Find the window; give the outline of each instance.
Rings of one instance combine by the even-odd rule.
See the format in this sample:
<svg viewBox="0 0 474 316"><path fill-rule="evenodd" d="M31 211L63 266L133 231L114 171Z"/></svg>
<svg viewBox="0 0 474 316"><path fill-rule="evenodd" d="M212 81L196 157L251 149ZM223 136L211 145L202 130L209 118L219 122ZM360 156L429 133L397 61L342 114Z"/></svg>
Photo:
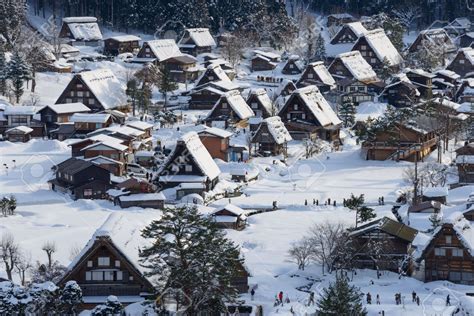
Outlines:
<svg viewBox="0 0 474 316"><path fill-rule="evenodd" d="M88 91L86 91L84 95L87 97L91 96L90 95L90 92Z"/></svg>
<svg viewBox="0 0 474 316"><path fill-rule="evenodd" d="M227 103L223 102L222 104L222 108L225 109L227 109L228 105Z"/></svg>
<svg viewBox="0 0 474 316"><path fill-rule="evenodd" d="M67 98L65 99L66 101L64 102L68 103L72 103L73 102L71 98Z"/></svg>
<svg viewBox="0 0 474 316"><path fill-rule="evenodd" d="M473 273L471 272L462 272L462 280L465 281L472 281L473 279Z"/></svg>
<svg viewBox="0 0 474 316"><path fill-rule="evenodd" d="M90 267L88 268L93 267L93 261L89 260L87 263L87 267Z"/></svg>
<svg viewBox="0 0 474 316"><path fill-rule="evenodd" d="M112 271L105 271L104 274L104 280L109 281L113 281L114 279L114 272Z"/></svg>
<svg viewBox="0 0 474 316"><path fill-rule="evenodd" d="M464 64L466 62L462 59L460 60L459 61L460 64Z"/></svg>
<svg viewBox="0 0 474 316"><path fill-rule="evenodd" d="M445 256L446 254L446 249L442 248L435 248L435 256Z"/></svg>
<svg viewBox="0 0 474 316"><path fill-rule="evenodd" d="M350 87L350 92L355 92L356 91L356 87Z"/></svg>
<svg viewBox="0 0 474 316"><path fill-rule="evenodd" d="M92 279L92 272L88 271L87 273L86 271L86 281L91 281Z"/></svg>
<svg viewBox="0 0 474 316"><path fill-rule="evenodd" d="M252 109L257 109L258 107L258 103L256 102L252 102L251 105Z"/></svg>
<svg viewBox="0 0 474 316"><path fill-rule="evenodd" d="M451 244L452 242L452 236L449 235L445 236L446 245L447 244Z"/></svg>
<svg viewBox="0 0 474 316"><path fill-rule="evenodd" d="M84 197L89 197L93 195L93 193L92 189L84 189L83 193Z"/></svg>
<svg viewBox="0 0 474 316"><path fill-rule="evenodd" d="M120 267L120 260L115 260L115 267Z"/></svg>
<svg viewBox="0 0 474 316"><path fill-rule="evenodd" d="M210 80L214 80L214 76L210 76L212 75L208 76L209 81Z"/></svg>
<svg viewBox="0 0 474 316"><path fill-rule="evenodd" d="M93 98L89 98L88 101L90 105L94 105L95 103L95 99Z"/></svg>
<svg viewBox="0 0 474 316"><path fill-rule="evenodd" d="M307 75L308 79L313 79L314 75L311 73L310 73Z"/></svg>
<svg viewBox="0 0 474 316"><path fill-rule="evenodd" d="M294 67L293 63L292 65L291 63L289 66L290 69L293 69Z"/></svg>
<svg viewBox="0 0 474 316"><path fill-rule="evenodd" d="M449 272L449 280L454 281L460 281L461 279L461 272L456 272L453 271Z"/></svg>
<svg viewBox="0 0 474 316"><path fill-rule="evenodd" d="M291 114L289 113L287 113L287 119L291 119Z"/></svg>
<svg viewBox="0 0 474 316"><path fill-rule="evenodd" d="M193 168L192 169L192 165L185 165L185 171L188 172L192 172Z"/></svg>
<svg viewBox="0 0 474 316"><path fill-rule="evenodd" d="M302 113L302 119L306 119L306 114L304 113Z"/></svg>
<svg viewBox="0 0 474 316"><path fill-rule="evenodd" d="M70 91L70 96L74 97L74 91Z"/></svg>
<svg viewBox="0 0 474 316"><path fill-rule="evenodd" d="M96 129L100 129L102 126L102 124L100 123L96 123L95 126Z"/></svg>
<svg viewBox="0 0 474 316"><path fill-rule="evenodd" d="M453 249L452 250L452 256L455 257L463 257L463 250L459 248L455 248Z"/></svg>
<svg viewBox="0 0 474 316"><path fill-rule="evenodd" d="M110 258L108 257L99 257L98 260L98 265L101 266L109 266L110 264Z"/></svg>
<svg viewBox="0 0 474 316"><path fill-rule="evenodd" d="M293 107L294 110L298 110L298 104L294 104Z"/></svg>
<svg viewBox="0 0 474 316"><path fill-rule="evenodd" d="M85 94L81 91L78 91L77 94L78 97L83 97L84 95Z"/></svg>
<svg viewBox="0 0 474 316"><path fill-rule="evenodd" d="M150 48L146 48L145 51L145 52L149 53L150 52Z"/></svg>
<svg viewBox="0 0 474 316"><path fill-rule="evenodd" d="M371 63L374 64L378 61L377 60L376 58L371 58Z"/></svg>
<svg viewBox="0 0 474 316"><path fill-rule="evenodd" d="M121 271L117 271L116 274L116 280L120 281L123 280L123 272Z"/></svg>
<svg viewBox="0 0 474 316"><path fill-rule="evenodd" d="M359 93L360 92L364 92L365 91L365 87L361 86L359 87L358 88Z"/></svg>
<svg viewBox="0 0 474 316"><path fill-rule="evenodd" d="M97 281L103 281L103 272L101 271L93 271L92 274L92 280Z"/></svg>
<svg viewBox="0 0 474 316"><path fill-rule="evenodd" d="M133 276L130 276L129 279L131 281L135 280L134 279Z"/></svg>
<svg viewBox="0 0 474 316"><path fill-rule="evenodd" d="M361 45L361 50L366 50L367 48L367 46L365 45Z"/></svg>
<svg viewBox="0 0 474 316"><path fill-rule="evenodd" d="M83 85L81 84L77 84L77 89L82 89L83 87Z"/></svg>

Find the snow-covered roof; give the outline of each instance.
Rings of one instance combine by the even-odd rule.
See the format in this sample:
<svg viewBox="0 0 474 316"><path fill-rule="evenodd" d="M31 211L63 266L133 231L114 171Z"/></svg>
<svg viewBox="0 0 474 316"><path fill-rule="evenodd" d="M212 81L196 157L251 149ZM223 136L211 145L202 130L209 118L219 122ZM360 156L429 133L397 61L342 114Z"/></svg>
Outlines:
<svg viewBox="0 0 474 316"><path fill-rule="evenodd" d="M103 164L115 164L122 165L125 163L100 155L94 157L85 159L86 160L98 165Z"/></svg>
<svg viewBox="0 0 474 316"><path fill-rule="evenodd" d="M214 73L218 78L219 79L214 82L222 81L223 82L231 82L231 80L224 71L219 64L210 64L207 68L208 71L213 71ZM200 76L196 82L200 82L201 78L206 75L207 71Z"/></svg>
<svg viewBox="0 0 474 316"><path fill-rule="evenodd" d="M292 138L290 134L279 116L275 116L264 119L266 123L269 131L272 135L277 144L282 144L292 140Z"/></svg>
<svg viewBox="0 0 474 316"><path fill-rule="evenodd" d="M202 143L197 133L195 132L189 132L182 136L179 141L184 143L188 151L192 156L196 164L207 177L212 180L218 177L221 171L205 147ZM169 154L171 158L174 154Z"/></svg>
<svg viewBox="0 0 474 316"><path fill-rule="evenodd" d="M90 23L97 22L97 18L95 17L91 17L84 16L80 17L65 17L61 20L63 20L63 23Z"/></svg>
<svg viewBox="0 0 474 316"><path fill-rule="evenodd" d="M159 62L160 62L169 58L174 57L180 56L182 53L181 53L179 48L174 40L168 39L160 39L158 40L154 40L145 42L149 45L149 46L153 53L156 57Z"/></svg>
<svg viewBox="0 0 474 316"><path fill-rule="evenodd" d="M364 59L359 51L353 51L338 55L334 61L335 63L337 59L340 59L345 66L350 72L354 78L362 82L376 80L377 76L370 64Z"/></svg>
<svg viewBox="0 0 474 316"><path fill-rule="evenodd" d="M212 214L214 214L220 211L225 210L226 210L236 215L237 216L243 215L247 212L246 211L239 207L233 204L230 204L229 202L229 204L222 206L216 208Z"/></svg>
<svg viewBox="0 0 474 316"><path fill-rule="evenodd" d="M456 80L462 77L461 76L453 71L445 69L441 70L436 71L436 74L439 74L452 79L455 80Z"/></svg>
<svg viewBox="0 0 474 316"><path fill-rule="evenodd" d="M450 108L454 110L458 110L461 106L461 104L451 101L445 98L435 98L434 100L433 98L433 103L437 104Z"/></svg>
<svg viewBox="0 0 474 316"><path fill-rule="evenodd" d="M458 155L456 158L456 164L474 164L474 155Z"/></svg>
<svg viewBox="0 0 474 316"><path fill-rule="evenodd" d="M254 50L254 55L257 56L257 55L262 56L266 58L271 60L272 59L279 59L282 57L279 54L271 52L268 52L260 50Z"/></svg>
<svg viewBox="0 0 474 316"><path fill-rule="evenodd" d="M238 90L234 90L228 92L223 96L232 109L241 120L247 119L255 115L253 111L246 102ZM215 104L215 108L219 103L219 101ZM211 113L212 113L214 109L210 112Z"/></svg>
<svg viewBox="0 0 474 316"><path fill-rule="evenodd" d="M36 107L34 106L19 106L7 105L6 107L5 105L4 115L8 116L11 115L34 115L36 112Z"/></svg>
<svg viewBox="0 0 474 316"><path fill-rule="evenodd" d="M97 19L92 17L73 17L71 18L64 18L63 22L67 24L75 40L92 41L101 40L103 39L102 34L99 27L97 23Z"/></svg>
<svg viewBox="0 0 474 316"><path fill-rule="evenodd" d="M143 131L149 129L153 128L153 124L148 123L143 121L139 121L137 120L135 121L129 121L125 122L126 125Z"/></svg>
<svg viewBox="0 0 474 316"><path fill-rule="evenodd" d="M10 133L16 131L18 131L25 134L29 134L29 133L33 132L33 129L29 127L25 126L18 126L11 128L5 131L5 133Z"/></svg>
<svg viewBox="0 0 474 316"><path fill-rule="evenodd" d="M367 29L361 24L363 23L356 21L358 22L353 22L345 24L354 32L354 34L358 37L360 37L364 35L367 31Z"/></svg>
<svg viewBox="0 0 474 316"><path fill-rule="evenodd" d="M432 197L430 198L437 197L443 197L448 196L449 192L447 187L428 187L423 190L423 196L428 197Z"/></svg>
<svg viewBox="0 0 474 316"><path fill-rule="evenodd" d="M401 56L390 40L385 33L384 29L376 29L371 31L366 32L362 37L366 39L369 45L375 53L380 61L382 61L386 58L392 67L404 62Z"/></svg>
<svg viewBox="0 0 474 316"><path fill-rule="evenodd" d="M110 142L104 141L100 141L102 142L97 142L83 148L81 151L89 150L94 148L97 147L103 147L103 146L114 149L120 151L124 151L128 150L128 146L126 146L114 141Z"/></svg>
<svg viewBox="0 0 474 316"><path fill-rule="evenodd" d="M157 193L145 193L126 195L122 195L117 198L121 201L149 201L162 200L166 200L166 199L163 193L159 192Z"/></svg>
<svg viewBox="0 0 474 316"><path fill-rule="evenodd" d="M252 89L249 95L249 99L253 94L255 96L262 105L267 111L268 113L272 113L272 102L267 93L265 89L261 88L257 88L259 89Z"/></svg>
<svg viewBox="0 0 474 316"><path fill-rule="evenodd" d="M303 101L311 111L312 113L320 123L322 126L333 125L338 125L342 122L338 117L327 101L320 92L316 86L308 86L295 90L293 93L300 96Z"/></svg>
<svg viewBox="0 0 474 316"><path fill-rule="evenodd" d="M120 36L115 36L108 38L114 40L118 42L123 42L136 41L140 41L141 39L140 37L133 35L118 35Z"/></svg>
<svg viewBox="0 0 474 316"><path fill-rule="evenodd" d="M347 13L340 13L336 14L331 14L327 16L329 17L333 17L339 19L350 18L354 18L351 14Z"/></svg>
<svg viewBox="0 0 474 316"><path fill-rule="evenodd" d="M216 46L214 39L210 33L208 28L189 28L191 29L186 29L186 32L195 44L196 46L201 47L206 47L210 46L212 47ZM181 42L183 39L180 42L181 45Z"/></svg>
<svg viewBox="0 0 474 316"><path fill-rule="evenodd" d="M89 88L102 105L104 109L110 109L122 106L127 104L127 97L125 93L125 86L121 83L110 69L97 69L80 73L78 75Z"/></svg>
<svg viewBox="0 0 474 316"><path fill-rule="evenodd" d="M76 103L55 104L54 104L46 106L56 113L59 114L71 113L80 112L89 112L90 110L89 108L82 103L78 102Z"/></svg>
<svg viewBox="0 0 474 316"><path fill-rule="evenodd" d="M91 114L83 113L75 113L70 117L70 122L79 123L105 123L111 118L110 114L104 113L89 113Z"/></svg>
<svg viewBox="0 0 474 316"><path fill-rule="evenodd" d="M461 48L451 62L447 67L449 68L450 66L454 61L460 54L464 55L464 57L468 60L471 65L474 65L474 48L468 47L464 48Z"/></svg>
<svg viewBox="0 0 474 316"><path fill-rule="evenodd" d="M217 136L223 138L228 138L232 136L233 134L233 133L226 130L214 127L207 127L206 125L205 129L202 130L197 133L200 134L206 133Z"/></svg>
<svg viewBox="0 0 474 316"><path fill-rule="evenodd" d="M322 61L317 61L319 62L314 62L309 64L308 67L312 67L315 72L320 79L322 83L323 83L330 86L334 86L336 83L334 79Z"/></svg>

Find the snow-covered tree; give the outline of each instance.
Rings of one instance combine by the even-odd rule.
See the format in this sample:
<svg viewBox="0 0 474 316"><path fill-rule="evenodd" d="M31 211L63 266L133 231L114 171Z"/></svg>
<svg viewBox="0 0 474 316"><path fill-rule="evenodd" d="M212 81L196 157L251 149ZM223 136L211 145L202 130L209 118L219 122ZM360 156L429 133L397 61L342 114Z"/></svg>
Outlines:
<svg viewBox="0 0 474 316"><path fill-rule="evenodd" d="M356 211L356 227L359 223L363 223L375 218L376 216L374 209L368 207L364 205L365 203L365 199L364 194L358 195L360 196L356 196L352 193L350 198L346 199L345 206L350 209Z"/></svg>
<svg viewBox="0 0 474 316"><path fill-rule="evenodd" d="M74 315L76 312L76 307L82 303L82 291L79 285L74 281L68 281L65 285L61 292L61 294L59 298L61 306L63 311L69 315Z"/></svg>
<svg viewBox="0 0 474 316"><path fill-rule="evenodd" d="M357 287L349 284L347 277L341 276L336 278L335 282L330 284L328 287L323 289L322 297L318 300L317 305L319 309L318 315L324 316L343 315L354 315L363 316L368 314L362 303L362 299L363 295Z"/></svg>
<svg viewBox="0 0 474 316"><path fill-rule="evenodd" d="M296 242L292 244L288 252L291 259L296 262L299 270L304 270L306 266L310 263L312 256L314 252L312 243L310 239L304 236L303 238Z"/></svg>
<svg viewBox="0 0 474 316"><path fill-rule="evenodd" d="M44 264L38 261L37 261L32 271L32 275L31 276L32 282L39 283L48 282L46 281L58 282L61 278L67 271L67 267L61 265L59 261L53 261L49 267L49 264Z"/></svg>
<svg viewBox="0 0 474 316"><path fill-rule="evenodd" d="M319 33L316 39L315 45L315 49L314 60L317 61L324 61L326 58L326 56L325 41L321 33Z"/></svg>
<svg viewBox="0 0 474 316"><path fill-rule="evenodd" d="M27 307L27 312L33 315L46 315L59 309L59 300L60 290L54 283L50 282L46 282L42 283L34 283L27 289L28 295L32 298Z"/></svg>
<svg viewBox="0 0 474 316"><path fill-rule="evenodd" d="M421 8L418 6L410 4L410 5L403 8L397 9L392 11L394 15L403 26L407 29L408 33L410 32L410 28L413 24L415 22L422 16L421 13Z"/></svg>
<svg viewBox="0 0 474 316"><path fill-rule="evenodd" d="M215 225L210 219L199 214L197 208L192 206L174 208L165 208L161 219L154 221L142 231L142 236L153 241L150 246L140 250L141 264L149 270L147 276L156 278L158 291L177 294L184 293L186 297L187 308L186 313L193 314L197 311L220 311L225 309L225 302L232 302L236 297L237 291L231 284L231 280L236 276L241 266L242 261L239 257L239 250ZM182 302L179 298L177 302L180 306Z"/></svg>
<svg viewBox="0 0 474 316"><path fill-rule="evenodd" d="M7 81L8 77L7 64L6 60L5 55L4 45L0 43L0 94L4 96L6 94L7 90Z"/></svg>
<svg viewBox="0 0 474 316"><path fill-rule="evenodd" d="M26 14L26 6L27 8L26 0L2 0L0 3L0 38L3 38L9 50L14 47L16 41L21 34L21 29L25 20Z"/></svg>
<svg viewBox="0 0 474 316"><path fill-rule="evenodd" d="M0 255L1 263L3 266L7 275L7 277L11 282L13 279L13 272L16 266L19 262L21 258L20 255L20 248L14 239L13 235L4 232L0 241Z"/></svg>
<svg viewBox="0 0 474 316"><path fill-rule="evenodd" d="M91 316L99 316L122 315L124 311L123 305L122 305L117 297L112 295L107 297L107 301L104 304L96 306L91 312Z"/></svg>
<svg viewBox="0 0 474 316"><path fill-rule="evenodd" d="M405 27L395 18L390 17L385 13L378 13L378 14L371 16L369 21L367 24L367 28L371 30L379 28L383 28L387 36L395 47L399 52L403 51L404 47L403 37L405 32Z"/></svg>
<svg viewBox="0 0 474 316"><path fill-rule="evenodd" d="M345 227L340 223L336 223L324 222L326 223L317 224L311 228L309 238L313 246L313 251L312 256L313 260L321 265L323 272L325 271L332 272L335 263L337 259L337 255L336 249L340 248L342 243L346 243Z"/></svg>
<svg viewBox="0 0 474 316"><path fill-rule="evenodd" d="M30 79L30 68L18 51L14 51L14 52L10 61L8 64L8 77L11 81L12 85L12 89L16 99L16 103L19 103L20 99L24 92L23 86L25 81Z"/></svg>
<svg viewBox="0 0 474 316"><path fill-rule="evenodd" d="M343 123L345 127L349 127L353 126L355 122L355 118L356 110L355 105L351 102L344 102L339 108L339 116L343 122Z"/></svg>

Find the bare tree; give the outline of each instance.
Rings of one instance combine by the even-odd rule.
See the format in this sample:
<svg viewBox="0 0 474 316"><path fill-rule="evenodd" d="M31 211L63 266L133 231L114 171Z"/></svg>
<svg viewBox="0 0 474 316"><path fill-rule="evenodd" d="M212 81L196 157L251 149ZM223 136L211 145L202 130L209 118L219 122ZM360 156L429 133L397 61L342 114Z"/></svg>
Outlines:
<svg viewBox="0 0 474 316"><path fill-rule="evenodd" d="M46 254L48 258L48 268L51 269L53 262L52 256L57 250L57 248L55 242L49 241L47 241L47 242L43 244L42 249Z"/></svg>
<svg viewBox="0 0 474 316"><path fill-rule="evenodd" d="M337 259L336 249L340 247L341 242L345 242L342 238L346 235L344 225L341 223L334 223L326 222L321 224L317 224L310 229L310 236L313 247L313 257L316 262L321 264L323 272L324 274L325 268L330 273L333 269L335 260Z"/></svg>
<svg viewBox="0 0 474 316"><path fill-rule="evenodd" d="M240 62L244 48L251 46L250 45L249 41L243 32L237 32L232 34L232 36L225 44L221 52L224 58L230 63L233 68Z"/></svg>
<svg viewBox="0 0 474 316"><path fill-rule="evenodd" d="M27 273L33 266L31 259L31 253L26 253L22 252L24 253L20 253L18 262L15 267L16 267L18 273L21 281L21 285L25 286L26 282L26 275Z"/></svg>
<svg viewBox="0 0 474 316"><path fill-rule="evenodd" d="M20 250L19 246L15 241L13 236L9 233L4 233L0 242L0 253L2 262L5 268L7 274L7 278L12 282L12 273L20 260Z"/></svg>
<svg viewBox="0 0 474 316"><path fill-rule="evenodd" d="M393 10L393 13L395 16L403 26L407 29L408 33L410 33L410 28L414 22L418 20L422 15L421 8L417 6L409 6L401 9Z"/></svg>
<svg viewBox="0 0 474 316"><path fill-rule="evenodd" d="M292 244L292 245L288 253L292 260L297 263L298 269L303 270L310 262L313 255L313 245L311 240L306 236L300 240Z"/></svg>

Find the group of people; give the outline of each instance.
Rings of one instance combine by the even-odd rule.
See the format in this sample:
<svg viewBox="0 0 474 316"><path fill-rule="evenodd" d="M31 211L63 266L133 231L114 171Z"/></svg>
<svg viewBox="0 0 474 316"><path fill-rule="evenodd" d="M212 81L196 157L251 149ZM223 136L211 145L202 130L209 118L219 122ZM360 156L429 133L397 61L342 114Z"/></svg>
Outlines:
<svg viewBox="0 0 474 316"><path fill-rule="evenodd" d="M420 299L416 292L414 290L412 293L412 302L417 304L419 307L420 303Z"/></svg>
<svg viewBox="0 0 474 316"><path fill-rule="evenodd" d="M378 205L384 205L384 197L382 196L378 198Z"/></svg>
<svg viewBox="0 0 474 316"><path fill-rule="evenodd" d="M331 205L331 200L333 206L337 206L337 203L334 199L332 202L331 198L328 198L324 203L325 206ZM319 200L313 198L313 205L319 206ZM309 205L308 204L308 200L306 198L305 200L305 206Z"/></svg>
<svg viewBox="0 0 474 316"><path fill-rule="evenodd" d="M289 304L290 302L290 300L287 294L284 300L284 298L283 291L280 291L275 297L275 301L274 306L282 305L282 307L284 303Z"/></svg>
<svg viewBox="0 0 474 316"><path fill-rule="evenodd" d="M372 304L372 297L369 291L366 295L366 298L367 304ZM380 297L378 293L376 296L376 304L378 305L382 304L380 302Z"/></svg>

